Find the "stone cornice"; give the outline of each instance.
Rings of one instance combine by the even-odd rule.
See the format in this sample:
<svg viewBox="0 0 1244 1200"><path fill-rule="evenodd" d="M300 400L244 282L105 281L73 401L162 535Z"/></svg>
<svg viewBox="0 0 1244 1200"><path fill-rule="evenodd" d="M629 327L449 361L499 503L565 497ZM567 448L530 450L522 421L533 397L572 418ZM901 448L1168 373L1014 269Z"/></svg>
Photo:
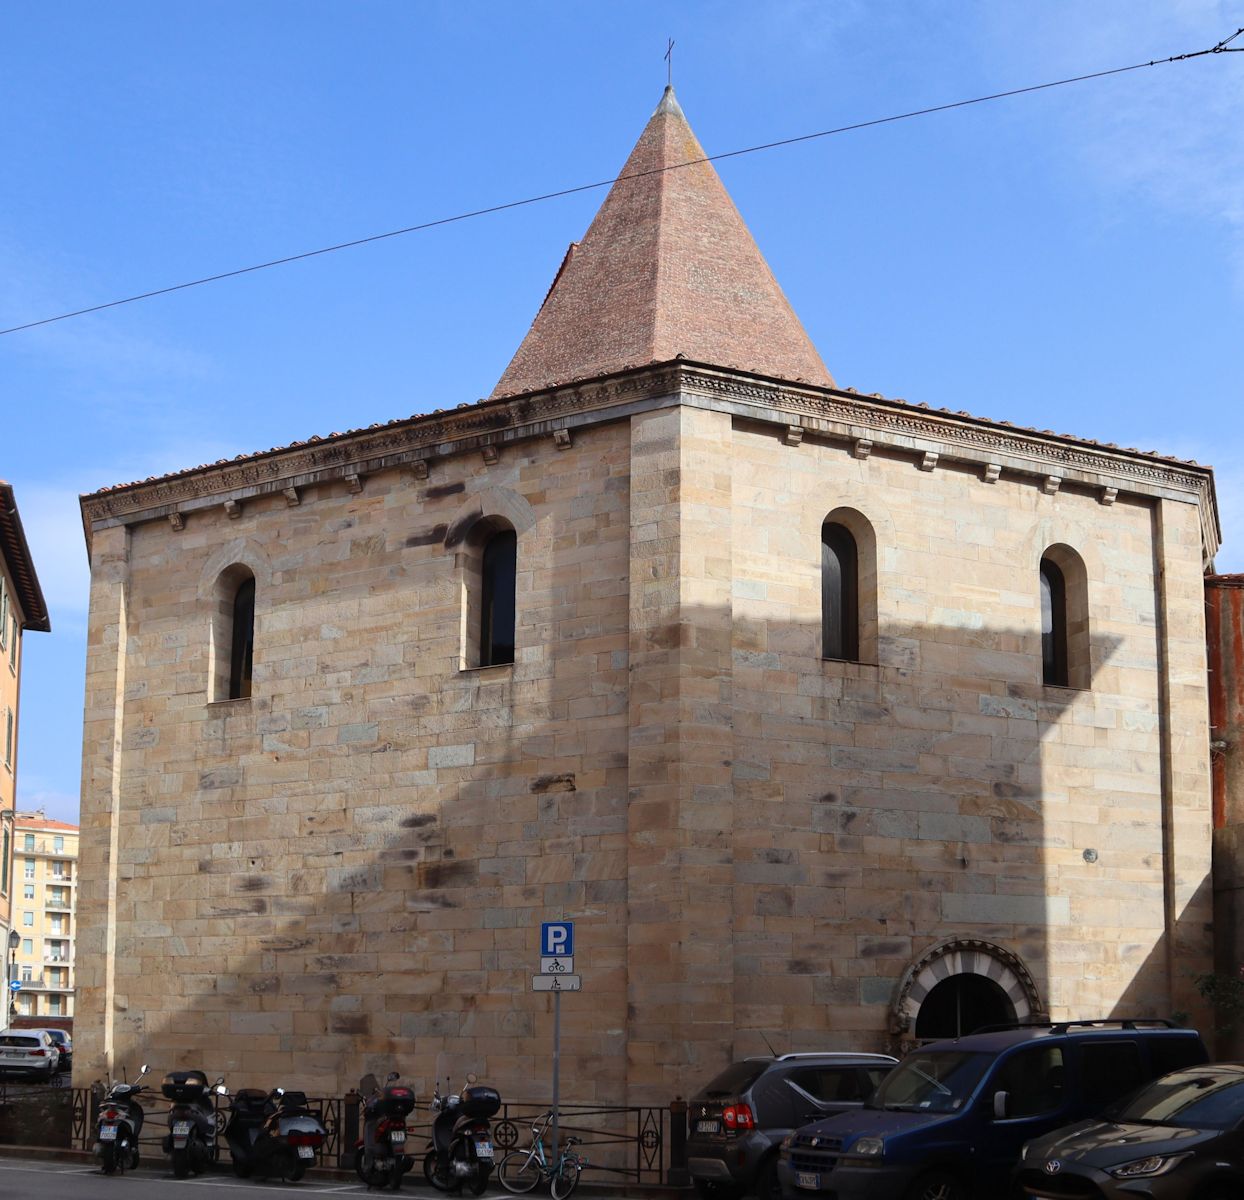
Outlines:
<svg viewBox="0 0 1244 1200"><path fill-rule="evenodd" d="M625 417L637 411L681 402L725 409L739 416L842 441L847 452L862 438L878 447L939 456L936 461L978 463L986 474L994 466L1044 479L1058 478L1135 493L1181 499L1201 504L1209 555L1220 541L1211 469L1206 467L916 405L843 391L786 383L729 369L676 361L532 394L470 405L302 443L82 496L83 524L129 523L193 509L401 466Z"/></svg>

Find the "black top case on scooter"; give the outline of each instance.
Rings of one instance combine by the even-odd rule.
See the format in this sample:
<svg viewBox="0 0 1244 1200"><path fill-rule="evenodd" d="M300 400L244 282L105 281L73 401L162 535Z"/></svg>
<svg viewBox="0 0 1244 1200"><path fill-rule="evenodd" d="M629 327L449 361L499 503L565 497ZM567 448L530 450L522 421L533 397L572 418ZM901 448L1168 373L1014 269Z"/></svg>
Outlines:
<svg viewBox="0 0 1244 1200"><path fill-rule="evenodd" d="M475 1120L485 1120L496 1114L501 1106L501 1097L495 1089L484 1086L470 1086L463 1089L460 1095L459 1114Z"/></svg>
<svg viewBox="0 0 1244 1200"><path fill-rule="evenodd" d="M397 1117L405 1117L415 1108L415 1097L412 1089L398 1085L385 1086L383 1095L376 1098L374 1111L377 1115L390 1118Z"/></svg>
<svg viewBox="0 0 1244 1200"><path fill-rule="evenodd" d="M162 1094L172 1102L184 1104L200 1104L208 1094L208 1081L206 1076L201 1070L169 1072L164 1078L161 1085Z"/></svg>

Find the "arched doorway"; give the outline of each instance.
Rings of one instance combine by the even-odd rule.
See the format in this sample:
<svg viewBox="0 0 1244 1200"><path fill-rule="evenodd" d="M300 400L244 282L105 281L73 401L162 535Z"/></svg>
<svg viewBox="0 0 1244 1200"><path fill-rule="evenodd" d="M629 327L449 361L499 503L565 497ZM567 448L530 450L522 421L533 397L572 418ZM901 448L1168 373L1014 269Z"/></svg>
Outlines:
<svg viewBox="0 0 1244 1200"><path fill-rule="evenodd" d="M992 979L972 972L949 976L935 985L920 1005L915 1024L914 1034L918 1041L959 1037L985 1026L1015 1022L1016 1010L1004 990Z"/></svg>
<svg viewBox="0 0 1244 1200"><path fill-rule="evenodd" d="M909 965L898 985L891 1014L891 1029L904 1051L918 1041L964 1035L983 1025L1045 1020L1047 1015L1031 975L1018 955L1002 947L977 938L953 937L934 944Z"/></svg>

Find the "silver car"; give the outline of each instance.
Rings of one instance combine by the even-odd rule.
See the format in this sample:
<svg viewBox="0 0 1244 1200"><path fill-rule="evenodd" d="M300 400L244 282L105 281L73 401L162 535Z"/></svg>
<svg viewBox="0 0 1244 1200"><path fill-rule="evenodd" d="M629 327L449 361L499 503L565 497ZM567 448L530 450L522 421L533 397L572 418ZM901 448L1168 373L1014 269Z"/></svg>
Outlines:
<svg viewBox="0 0 1244 1200"><path fill-rule="evenodd" d="M0 1031L0 1072L7 1073L20 1072L50 1082L57 1071L60 1059L59 1049L45 1030L8 1028Z"/></svg>

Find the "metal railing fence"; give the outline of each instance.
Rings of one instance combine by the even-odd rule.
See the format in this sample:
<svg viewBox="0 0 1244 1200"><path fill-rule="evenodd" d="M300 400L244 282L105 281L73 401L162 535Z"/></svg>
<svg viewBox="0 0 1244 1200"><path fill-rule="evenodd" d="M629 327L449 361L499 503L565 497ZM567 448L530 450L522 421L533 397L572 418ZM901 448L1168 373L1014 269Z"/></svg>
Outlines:
<svg viewBox="0 0 1244 1200"><path fill-rule="evenodd" d="M625 1106L601 1104L562 1104L559 1109L561 1135L579 1137L591 1171L620 1181L653 1186L677 1181L685 1162L685 1104L677 1100L669 1106ZM32 1125L30 1136L39 1140L21 1140L19 1144L66 1147L90 1151L94 1145L102 1094L101 1089L38 1086L0 1080L0 1126L20 1108L49 1108L48 1117ZM327 1134L320 1158L321 1164L352 1170L355 1147L361 1135L361 1097L352 1091L343 1097L307 1097L308 1108L319 1116ZM492 1125L498 1163L509 1150L530 1145L530 1126L542 1123L548 1103L504 1102ZM168 1131L167 1116L169 1104L157 1091L141 1097L144 1119L139 1138L140 1155L157 1158L162 1152L160 1143ZM432 1115L424 1102L407 1118L418 1169L430 1140ZM228 1098L215 1097L221 1160L228 1162L223 1130L228 1117Z"/></svg>

